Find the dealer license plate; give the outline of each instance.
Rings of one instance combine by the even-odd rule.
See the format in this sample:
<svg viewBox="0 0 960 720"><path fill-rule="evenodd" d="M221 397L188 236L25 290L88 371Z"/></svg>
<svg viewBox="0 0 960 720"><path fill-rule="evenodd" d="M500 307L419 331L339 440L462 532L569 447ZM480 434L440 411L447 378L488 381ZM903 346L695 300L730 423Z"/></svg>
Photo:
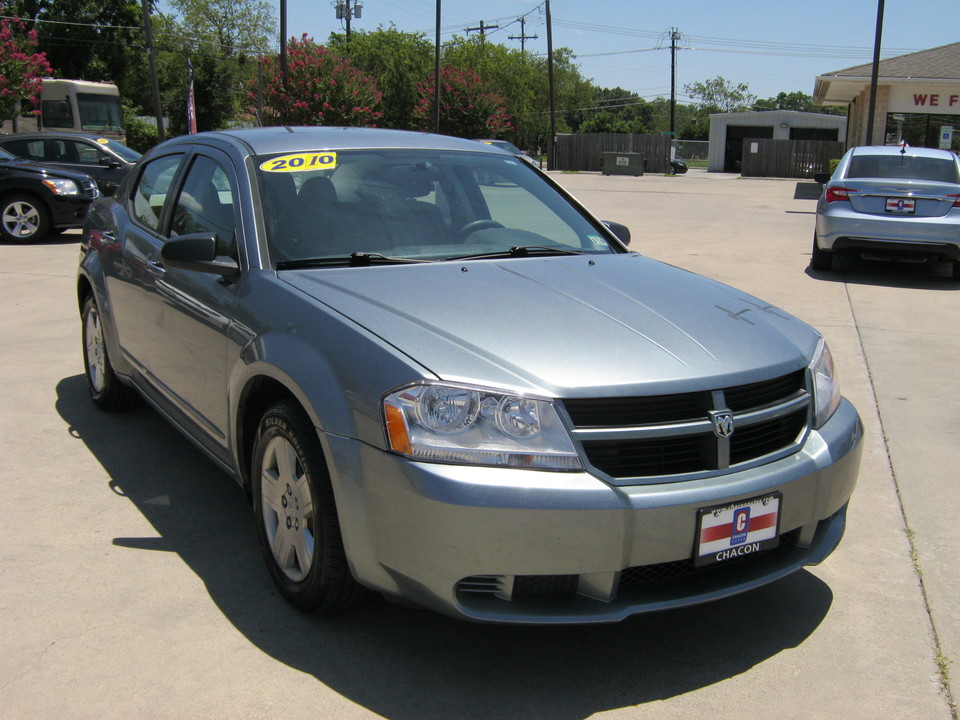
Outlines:
<svg viewBox="0 0 960 720"><path fill-rule="evenodd" d="M887 198L885 208L887 213L900 214L915 214L916 204L915 199L909 198Z"/></svg>
<svg viewBox="0 0 960 720"><path fill-rule="evenodd" d="M698 510L698 528L694 560L695 566L703 566L727 561L764 551L777 546L779 542L779 528L781 493L775 493L770 495L716 507Z"/></svg>

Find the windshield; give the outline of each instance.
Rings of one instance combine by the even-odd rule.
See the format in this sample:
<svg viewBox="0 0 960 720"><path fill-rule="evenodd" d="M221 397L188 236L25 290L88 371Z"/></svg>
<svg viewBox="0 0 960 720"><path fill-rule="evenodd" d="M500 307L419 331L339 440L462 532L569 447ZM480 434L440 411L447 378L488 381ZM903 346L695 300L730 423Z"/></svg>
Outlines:
<svg viewBox="0 0 960 720"><path fill-rule="evenodd" d="M918 179L937 182L958 183L956 162L947 158L921 157L897 154L895 155L854 155L846 174L846 178Z"/></svg>
<svg viewBox="0 0 960 720"><path fill-rule="evenodd" d="M11 160L16 157L6 150L0 147L0 161L7 161Z"/></svg>
<svg viewBox="0 0 960 720"><path fill-rule="evenodd" d="M302 152L256 158L255 165L263 201L263 213L272 262L288 262L314 258L345 257L354 253L375 254L398 259L444 260L502 253L517 257L535 254L579 253L602 254L622 251L606 241L606 233L583 215L531 168L516 158L484 153L408 150Z"/></svg>
<svg viewBox="0 0 960 720"><path fill-rule="evenodd" d="M77 92L77 99L82 129L95 131L114 130L121 130L123 126L122 112L119 98L114 95L107 95Z"/></svg>
<svg viewBox="0 0 960 720"><path fill-rule="evenodd" d="M134 164L141 156L142 154L120 143L103 139L97 139L101 144L126 161Z"/></svg>

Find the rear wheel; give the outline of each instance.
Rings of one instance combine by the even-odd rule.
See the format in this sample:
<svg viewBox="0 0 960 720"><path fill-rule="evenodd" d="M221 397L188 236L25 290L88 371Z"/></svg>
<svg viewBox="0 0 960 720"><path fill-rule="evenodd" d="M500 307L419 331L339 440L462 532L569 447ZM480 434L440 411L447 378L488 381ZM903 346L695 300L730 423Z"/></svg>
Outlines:
<svg viewBox="0 0 960 720"><path fill-rule="evenodd" d="M254 507L261 549L273 580L285 598L301 610L308 612L330 612L349 607L369 593L352 578L343 546L332 486L317 433L305 411L293 400L283 400L274 405L261 419L256 436L251 472Z"/></svg>
<svg viewBox="0 0 960 720"><path fill-rule="evenodd" d="M124 410L135 404L138 398L136 391L122 383L112 368L104 338L100 313L94 298L90 295L84 302L82 316L83 354L88 390L93 401L101 410L112 411Z"/></svg>
<svg viewBox="0 0 960 720"><path fill-rule="evenodd" d="M4 199L0 206L0 235L6 242L28 243L42 240L48 233L50 226L49 212L41 200L29 195L15 195Z"/></svg>
<svg viewBox="0 0 960 720"><path fill-rule="evenodd" d="M813 239L812 251L810 263L810 267L816 271L831 271L833 263L833 253L820 248L818 244L816 232Z"/></svg>

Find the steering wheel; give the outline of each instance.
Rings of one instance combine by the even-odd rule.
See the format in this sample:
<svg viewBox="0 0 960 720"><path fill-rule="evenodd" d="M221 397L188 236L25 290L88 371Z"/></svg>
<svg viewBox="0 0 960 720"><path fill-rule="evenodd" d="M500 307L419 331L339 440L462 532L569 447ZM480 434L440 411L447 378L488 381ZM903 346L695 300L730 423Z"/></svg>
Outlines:
<svg viewBox="0 0 960 720"><path fill-rule="evenodd" d="M480 230L495 228L504 228L504 225L491 219L480 219L468 223L459 230L457 234L457 238L462 241L466 239L471 234Z"/></svg>

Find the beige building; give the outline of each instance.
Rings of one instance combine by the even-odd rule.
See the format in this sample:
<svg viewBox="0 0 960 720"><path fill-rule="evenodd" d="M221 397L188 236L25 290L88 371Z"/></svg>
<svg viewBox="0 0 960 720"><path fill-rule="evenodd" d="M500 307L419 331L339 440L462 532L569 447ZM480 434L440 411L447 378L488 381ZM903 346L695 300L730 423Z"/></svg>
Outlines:
<svg viewBox="0 0 960 720"><path fill-rule="evenodd" d="M873 138L866 138L872 67L869 63L817 76L813 98L818 104L848 107L847 147L871 144L896 144L902 140L911 145L960 149L960 42L883 60L879 64L878 83Z"/></svg>

